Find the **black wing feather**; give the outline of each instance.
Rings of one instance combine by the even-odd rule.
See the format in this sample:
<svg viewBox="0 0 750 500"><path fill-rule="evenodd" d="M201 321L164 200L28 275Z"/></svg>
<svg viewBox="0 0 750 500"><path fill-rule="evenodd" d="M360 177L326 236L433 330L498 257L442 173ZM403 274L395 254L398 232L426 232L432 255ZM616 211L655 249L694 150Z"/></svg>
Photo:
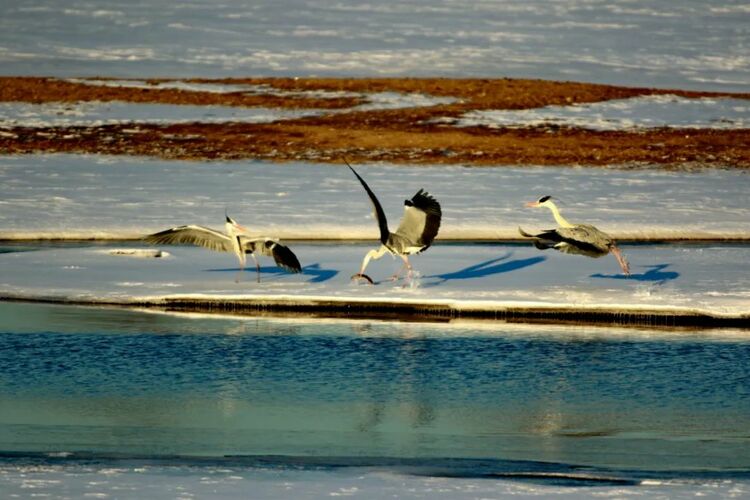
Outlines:
<svg viewBox="0 0 750 500"><path fill-rule="evenodd" d="M437 200L421 188L411 199L412 206L420 210L426 214L425 226L420 237L419 243L425 246L422 251L427 249L432 243L437 235L440 227L442 214L441 207Z"/></svg>
<svg viewBox="0 0 750 500"><path fill-rule="evenodd" d="M301 266L299 261L293 252L287 247L276 242L272 250L272 254L275 261L278 266L290 272L297 273L301 272Z"/></svg>
<svg viewBox="0 0 750 500"><path fill-rule="evenodd" d="M387 224L387 220L383 209L375 195L363 179L345 159L347 165L358 179L367 193L372 203L374 209L380 232L380 239L381 243L386 244L389 236L389 230Z"/></svg>

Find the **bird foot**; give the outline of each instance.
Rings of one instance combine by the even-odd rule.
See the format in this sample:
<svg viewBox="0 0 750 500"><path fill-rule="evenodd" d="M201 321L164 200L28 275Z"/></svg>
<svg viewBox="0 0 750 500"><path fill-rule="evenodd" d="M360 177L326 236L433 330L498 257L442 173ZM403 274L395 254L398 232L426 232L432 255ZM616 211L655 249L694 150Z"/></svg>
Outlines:
<svg viewBox="0 0 750 500"><path fill-rule="evenodd" d="M368 275L360 273L358 273L351 276L352 281L353 280L358 280L363 279L367 281L370 285L374 285L374 282Z"/></svg>

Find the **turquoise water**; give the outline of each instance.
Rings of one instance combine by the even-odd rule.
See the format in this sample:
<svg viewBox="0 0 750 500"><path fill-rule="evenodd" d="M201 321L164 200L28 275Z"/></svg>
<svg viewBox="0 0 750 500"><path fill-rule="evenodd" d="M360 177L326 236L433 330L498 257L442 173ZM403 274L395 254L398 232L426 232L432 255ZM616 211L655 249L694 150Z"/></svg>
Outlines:
<svg viewBox="0 0 750 500"><path fill-rule="evenodd" d="M0 452L12 459L49 456L140 457L191 456L202 460L223 457L313 457L340 460L417 460L410 465L428 465L444 459L489 459L497 470L517 461L601 468L612 471L745 473L750 466L750 339L740 331L668 331L474 323L464 325L211 317L51 305L0 303Z"/></svg>

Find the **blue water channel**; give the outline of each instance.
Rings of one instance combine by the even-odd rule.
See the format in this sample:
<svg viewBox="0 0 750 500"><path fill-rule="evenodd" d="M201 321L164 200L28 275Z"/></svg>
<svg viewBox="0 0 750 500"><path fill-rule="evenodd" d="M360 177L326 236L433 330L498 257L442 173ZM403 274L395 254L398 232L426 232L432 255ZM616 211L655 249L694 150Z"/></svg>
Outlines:
<svg viewBox="0 0 750 500"><path fill-rule="evenodd" d="M679 331L491 323L442 324L180 315L119 309L2 302L0 306L0 454L13 457L68 454L145 456L236 457L348 457L415 460L474 459L524 461L644 471L750 471L750 336L741 331Z"/></svg>

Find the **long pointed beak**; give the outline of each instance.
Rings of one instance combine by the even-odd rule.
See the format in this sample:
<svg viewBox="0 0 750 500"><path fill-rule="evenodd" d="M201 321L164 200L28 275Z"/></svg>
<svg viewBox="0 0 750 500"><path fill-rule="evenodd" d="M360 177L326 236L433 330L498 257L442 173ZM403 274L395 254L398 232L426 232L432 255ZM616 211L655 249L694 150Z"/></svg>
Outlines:
<svg viewBox="0 0 750 500"><path fill-rule="evenodd" d="M530 208L535 208L539 206L539 204L537 201L533 201L531 202L527 202L525 203L525 207Z"/></svg>
<svg viewBox="0 0 750 500"><path fill-rule="evenodd" d="M240 224L235 222L234 224L233 224L235 228L242 232L247 233L248 231L248 229Z"/></svg>

